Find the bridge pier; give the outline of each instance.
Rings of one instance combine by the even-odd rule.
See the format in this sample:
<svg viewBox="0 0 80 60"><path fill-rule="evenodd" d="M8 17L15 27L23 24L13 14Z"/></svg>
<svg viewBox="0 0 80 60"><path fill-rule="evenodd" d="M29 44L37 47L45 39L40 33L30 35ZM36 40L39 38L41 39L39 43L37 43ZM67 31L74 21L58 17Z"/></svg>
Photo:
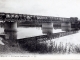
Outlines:
<svg viewBox="0 0 80 60"><path fill-rule="evenodd" d="M72 30L71 27L71 23L69 22L63 22L62 21L61 26L62 31L71 31Z"/></svg>
<svg viewBox="0 0 80 60"><path fill-rule="evenodd" d="M53 33L53 23L42 23L42 33L45 34Z"/></svg>
<svg viewBox="0 0 80 60"><path fill-rule="evenodd" d="M4 31L10 31L8 32L13 31L17 31L17 22L13 22L9 21L11 22L5 21L4 26Z"/></svg>
<svg viewBox="0 0 80 60"><path fill-rule="evenodd" d="M8 40L11 45L15 45L17 37L17 22L13 22L9 21L11 22L5 21L4 24L4 31L6 35L6 40Z"/></svg>

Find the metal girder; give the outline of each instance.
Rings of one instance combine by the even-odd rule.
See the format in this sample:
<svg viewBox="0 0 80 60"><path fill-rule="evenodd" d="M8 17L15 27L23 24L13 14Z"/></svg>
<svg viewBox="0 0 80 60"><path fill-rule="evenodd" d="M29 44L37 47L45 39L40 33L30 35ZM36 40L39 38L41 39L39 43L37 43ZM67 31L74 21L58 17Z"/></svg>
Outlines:
<svg viewBox="0 0 80 60"><path fill-rule="evenodd" d="M71 17L72 18L67 18L57 17L45 16L34 15L24 14L20 14L10 13L6 13L2 12L1 14L0 12L0 20L3 21L30 21L34 22L32 21L37 22L43 23L50 22L58 21L65 22L73 22L74 19L75 21L75 19ZM78 18L77 17L77 19L78 19Z"/></svg>

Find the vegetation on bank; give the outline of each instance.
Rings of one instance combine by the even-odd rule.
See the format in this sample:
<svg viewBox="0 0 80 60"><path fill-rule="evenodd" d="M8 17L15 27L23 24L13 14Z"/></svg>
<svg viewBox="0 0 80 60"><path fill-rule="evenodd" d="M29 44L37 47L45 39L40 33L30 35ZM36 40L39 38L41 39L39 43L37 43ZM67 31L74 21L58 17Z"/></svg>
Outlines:
<svg viewBox="0 0 80 60"><path fill-rule="evenodd" d="M62 42L59 43L59 45L54 41L55 42L47 41L46 42L38 43L36 45L36 42L33 46L33 43L28 44L25 46L23 46L23 49L27 51L30 51L32 54L32 52L39 53L49 53L54 54L52 53L57 54L62 54L69 53L67 54L74 53L80 53L80 46L79 48L80 45L76 45L68 43L67 42L64 46Z"/></svg>
<svg viewBox="0 0 80 60"><path fill-rule="evenodd" d="M37 42L38 43L30 41L26 43L28 44L24 45L26 44L21 45L19 44L15 47L10 46L6 40L5 43L7 44L3 45L0 45L0 54L7 54L5 53L9 54L7 53L14 53L12 54L17 53L27 53L25 54L30 53L44 54L50 53L51 54L67 54L65 53L69 54L74 53L75 54L79 54L80 52L80 44L77 44L77 45L69 43L63 44L63 42L60 42L58 45L55 41L47 40L49 41Z"/></svg>
<svg viewBox="0 0 80 60"><path fill-rule="evenodd" d="M77 45L69 43L63 44L63 42L60 42L58 45L55 41L47 40L49 41L37 42L38 43L30 41L25 44L21 45L20 44L21 49L26 50L24 51L28 51L32 53L34 52L35 53L43 53L41 54L45 53L49 53L54 54L52 53L57 54L63 54L68 53L66 54L75 53L80 53L80 44L77 44Z"/></svg>

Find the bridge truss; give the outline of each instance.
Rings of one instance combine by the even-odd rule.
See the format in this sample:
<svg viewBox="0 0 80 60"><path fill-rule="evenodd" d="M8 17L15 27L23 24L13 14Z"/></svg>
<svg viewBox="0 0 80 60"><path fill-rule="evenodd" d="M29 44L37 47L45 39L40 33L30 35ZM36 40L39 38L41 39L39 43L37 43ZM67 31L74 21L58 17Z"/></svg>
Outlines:
<svg viewBox="0 0 80 60"><path fill-rule="evenodd" d="M77 21L79 19L76 17L72 18L74 17L69 18L55 17L49 16L45 16L35 15L23 14L9 13L0 12L0 20L3 21L28 21L35 22L39 22L43 23L48 22L60 21L64 22L65 21L70 22Z"/></svg>

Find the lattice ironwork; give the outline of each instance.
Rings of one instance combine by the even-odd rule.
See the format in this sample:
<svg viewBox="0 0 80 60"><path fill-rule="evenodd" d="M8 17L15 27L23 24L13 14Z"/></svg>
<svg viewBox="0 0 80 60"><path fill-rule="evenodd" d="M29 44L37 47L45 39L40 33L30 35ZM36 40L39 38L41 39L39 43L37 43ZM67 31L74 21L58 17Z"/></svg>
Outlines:
<svg viewBox="0 0 80 60"><path fill-rule="evenodd" d="M65 18L59 17L45 16L34 15L20 14L10 13L6 13L2 12L4 13L0 13L0 20L3 21L30 21L34 22L32 21L36 22L40 22L44 23L49 22L59 21L66 22L73 22L74 19L74 22L78 20L78 18L77 17Z"/></svg>

